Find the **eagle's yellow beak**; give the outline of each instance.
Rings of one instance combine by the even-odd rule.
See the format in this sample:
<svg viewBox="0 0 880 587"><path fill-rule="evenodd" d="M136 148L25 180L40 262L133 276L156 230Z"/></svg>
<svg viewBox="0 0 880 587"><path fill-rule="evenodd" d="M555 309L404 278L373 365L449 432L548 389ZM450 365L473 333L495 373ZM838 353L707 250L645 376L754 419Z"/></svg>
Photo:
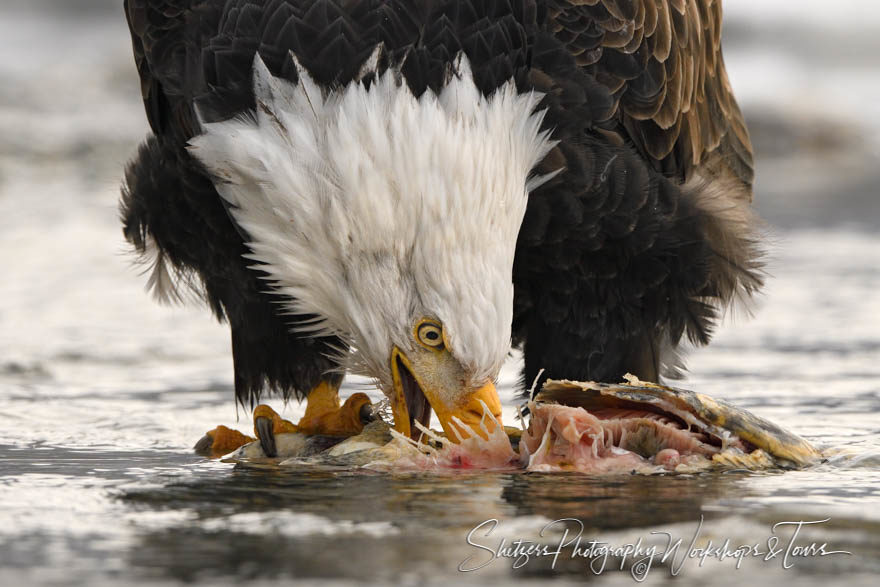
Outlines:
<svg viewBox="0 0 880 587"><path fill-rule="evenodd" d="M395 346L391 354L391 368L393 387L391 402L396 431L414 439L419 439L422 433L413 425L417 421L428 428L432 408L436 413L447 438L455 442L476 435L488 440L484 427L491 434L496 424L501 426L501 406L494 383L489 381L477 386L468 383L469 379L458 361L446 350L417 349L408 355Z"/></svg>

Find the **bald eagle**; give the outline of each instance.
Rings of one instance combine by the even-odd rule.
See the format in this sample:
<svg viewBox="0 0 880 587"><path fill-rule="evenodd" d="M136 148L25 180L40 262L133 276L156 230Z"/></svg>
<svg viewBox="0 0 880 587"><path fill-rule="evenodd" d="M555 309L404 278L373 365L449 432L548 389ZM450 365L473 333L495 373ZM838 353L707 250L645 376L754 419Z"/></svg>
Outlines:
<svg viewBox="0 0 880 587"><path fill-rule="evenodd" d="M749 298L762 285L760 237L751 209L753 168L749 137L728 81L721 53L721 6L718 0L125 0L150 133L127 169L120 205L125 237L153 265L148 285L163 302L198 297L231 328L236 398L252 405L267 390L309 401L300 428L313 433L355 434L369 415L369 398L357 393L341 406L337 392L346 371L371 377L390 400L397 431L416 437L433 412L453 440L475 429L486 412L501 422L495 379L512 346L524 353L523 383L546 377L616 382L629 372L652 382L683 368L675 350L685 340L705 345L721 311L735 299Z"/></svg>

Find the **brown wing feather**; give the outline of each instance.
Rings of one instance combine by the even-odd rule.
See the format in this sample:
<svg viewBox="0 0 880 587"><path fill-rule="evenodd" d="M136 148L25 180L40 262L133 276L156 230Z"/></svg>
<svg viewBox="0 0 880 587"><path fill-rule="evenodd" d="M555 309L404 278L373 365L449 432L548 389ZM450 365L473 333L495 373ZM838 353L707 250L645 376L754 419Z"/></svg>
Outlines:
<svg viewBox="0 0 880 587"><path fill-rule="evenodd" d="M631 140L643 155L654 162L656 168L686 181L698 173L707 177L732 176L741 180L750 199L753 177L752 148L743 118L732 92L721 53L721 0L557 0L549 4L550 30L567 46L578 63L619 98L613 111L609 112L608 121Z"/></svg>

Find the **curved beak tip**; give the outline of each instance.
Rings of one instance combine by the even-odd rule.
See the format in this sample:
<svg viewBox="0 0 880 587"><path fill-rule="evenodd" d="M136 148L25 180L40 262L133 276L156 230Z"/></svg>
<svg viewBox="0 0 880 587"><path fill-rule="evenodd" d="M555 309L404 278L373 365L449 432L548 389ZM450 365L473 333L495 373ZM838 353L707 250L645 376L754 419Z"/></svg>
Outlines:
<svg viewBox="0 0 880 587"><path fill-rule="evenodd" d="M447 437L455 443L476 436L488 440L495 429L495 424L501 425L501 405L494 383L490 381L480 386L473 386L458 382L466 376L458 362L451 359L438 358L433 355L409 357L395 346L391 355L391 371L393 386L391 402L397 432L418 441L422 436L415 423L428 426L433 409Z"/></svg>
<svg viewBox="0 0 880 587"><path fill-rule="evenodd" d="M458 407L449 411L437 410L439 419L448 437L454 441L459 442L476 434L485 440L494 432L496 424L502 427L501 407L494 383L489 383L471 392Z"/></svg>

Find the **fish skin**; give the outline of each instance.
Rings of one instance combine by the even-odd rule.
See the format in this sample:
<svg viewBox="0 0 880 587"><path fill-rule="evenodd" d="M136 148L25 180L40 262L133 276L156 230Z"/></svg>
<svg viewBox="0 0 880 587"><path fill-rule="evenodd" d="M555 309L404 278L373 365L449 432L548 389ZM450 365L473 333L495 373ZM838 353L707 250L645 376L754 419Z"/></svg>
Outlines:
<svg viewBox="0 0 880 587"><path fill-rule="evenodd" d="M746 441L760 450L763 454L756 454L757 450L747 455L738 451L724 450L713 458L714 463L725 468L740 467L755 470L774 468L798 468L818 463L823 457L819 451L803 438L763 418L723 400L719 400L696 392L641 381L629 375L626 382L619 384L611 384L562 380L548 380L535 399L539 401L556 401L563 404L585 407L614 400L646 407L652 406L675 414L690 424L700 425L716 436L722 437L725 432Z"/></svg>

